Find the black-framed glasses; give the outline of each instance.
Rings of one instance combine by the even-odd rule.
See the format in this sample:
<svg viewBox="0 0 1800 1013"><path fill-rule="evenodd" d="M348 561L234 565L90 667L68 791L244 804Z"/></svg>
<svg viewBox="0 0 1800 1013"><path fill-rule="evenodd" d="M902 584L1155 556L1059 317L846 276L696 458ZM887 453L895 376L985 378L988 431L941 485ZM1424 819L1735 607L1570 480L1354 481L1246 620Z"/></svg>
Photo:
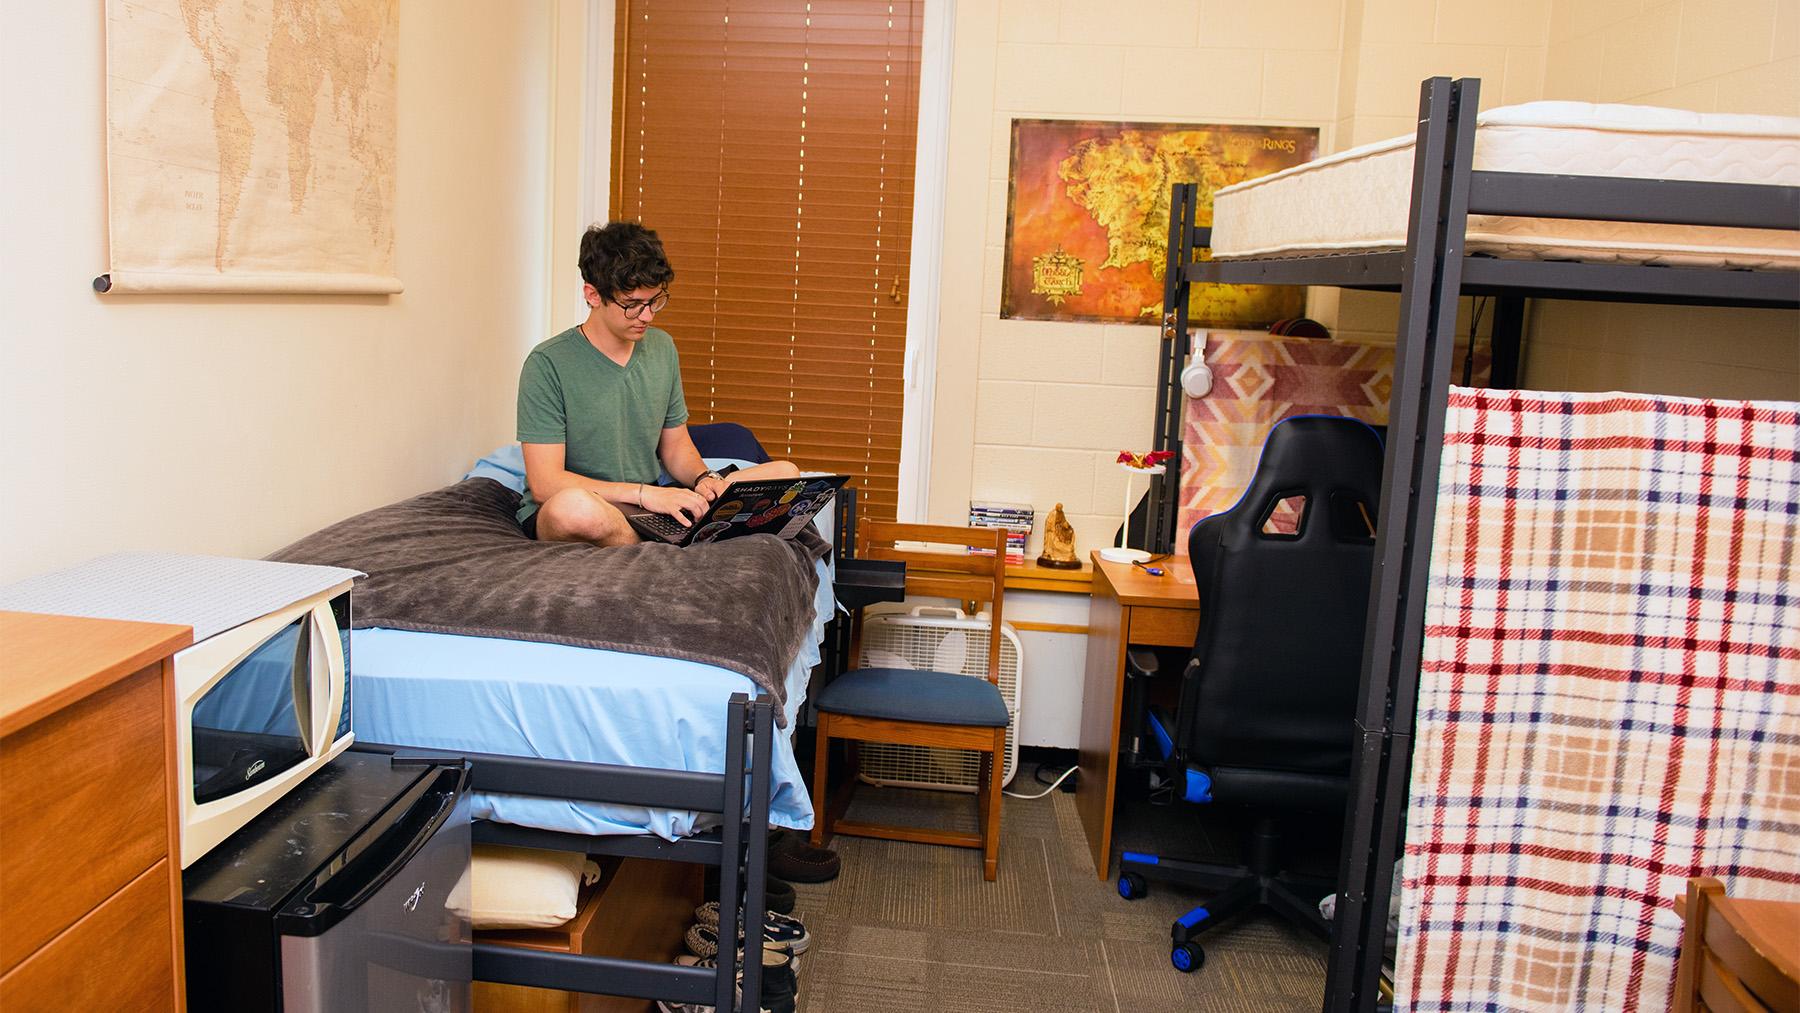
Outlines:
<svg viewBox="0 0 1800 1013"><path fill-rule="evenodd" d="M639 319L647 309L653 315L661 312L669 302L669 293L665 290L648 300L631 300L623 301L609 300L619 307L626 318L633 319Z"/></svg>

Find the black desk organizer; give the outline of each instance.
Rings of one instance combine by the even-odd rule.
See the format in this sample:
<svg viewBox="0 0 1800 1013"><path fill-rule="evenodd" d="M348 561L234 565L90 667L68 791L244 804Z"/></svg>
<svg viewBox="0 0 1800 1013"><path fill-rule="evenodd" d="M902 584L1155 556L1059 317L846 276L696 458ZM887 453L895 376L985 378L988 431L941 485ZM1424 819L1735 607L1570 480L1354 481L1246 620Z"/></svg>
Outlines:
<svg viewBox="0 0 1800 1013"><path fill-rule="evenodd" d="M865 606L882 602L897 602L905 599L905 567L903 562L856 559L857 494L854 488L846 486L838 494L834 544L835 564L834 594L840 607L854 612ZM829 623L822 662L825 679L830 679L853 667L855 661L849 657L851 633L848 617L841 612Z"/></svg>

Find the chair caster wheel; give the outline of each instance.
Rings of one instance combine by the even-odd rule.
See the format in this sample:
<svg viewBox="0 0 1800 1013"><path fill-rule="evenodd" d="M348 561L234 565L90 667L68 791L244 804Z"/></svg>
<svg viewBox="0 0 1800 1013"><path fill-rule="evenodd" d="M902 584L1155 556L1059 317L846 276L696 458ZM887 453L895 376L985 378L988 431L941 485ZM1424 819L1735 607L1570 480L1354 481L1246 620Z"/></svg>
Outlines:
<svg viewBox="0 0 1800 1013"><path fill-rule="evenodd" d="M1202 967L1205 961L1205 953L1198 943L1191 941L1173 945L1171 953L1171 963L1179 972L1190 973Z"/></svg>
<svg viewBox="0 0 1800 1013"><path fill-rule="evenodd" d="M1132 872L1121 872L1117 881L1117 889L1120 896L1128 900L1136 900L1145 897L1148 891L1147 882L1142 875Z"/></svg>

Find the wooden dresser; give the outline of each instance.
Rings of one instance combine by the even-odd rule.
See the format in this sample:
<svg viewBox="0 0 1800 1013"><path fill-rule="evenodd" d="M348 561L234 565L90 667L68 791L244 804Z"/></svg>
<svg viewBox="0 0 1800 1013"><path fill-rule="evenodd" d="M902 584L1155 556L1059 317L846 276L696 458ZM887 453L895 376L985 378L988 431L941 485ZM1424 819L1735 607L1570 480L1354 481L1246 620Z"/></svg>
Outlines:
<svg viewBox="0 0 1800 1013"><path fill-rule="evenodd" d="M0 1010L181 1010L183 1006L179 833L174 778L175 737L171 722L171 654L191 644L191 629L183 626L0 612Z"/></svg>

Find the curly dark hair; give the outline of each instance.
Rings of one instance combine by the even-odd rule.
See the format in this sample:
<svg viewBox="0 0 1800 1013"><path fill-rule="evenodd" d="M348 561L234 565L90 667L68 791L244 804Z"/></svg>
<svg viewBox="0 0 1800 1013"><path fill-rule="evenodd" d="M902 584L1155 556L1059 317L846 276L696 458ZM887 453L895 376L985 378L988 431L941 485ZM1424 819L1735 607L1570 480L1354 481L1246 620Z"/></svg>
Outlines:
<svg viewBox="0 0 1800 1013"><path fill-rule="evenodd" d="M617 296L647 287L664 288L673 280L674 273L656 233L635 222L616 221L590 227L582 238L579 261L580 270L584 281L593 286L607 302L615 301Z"/></svg>

